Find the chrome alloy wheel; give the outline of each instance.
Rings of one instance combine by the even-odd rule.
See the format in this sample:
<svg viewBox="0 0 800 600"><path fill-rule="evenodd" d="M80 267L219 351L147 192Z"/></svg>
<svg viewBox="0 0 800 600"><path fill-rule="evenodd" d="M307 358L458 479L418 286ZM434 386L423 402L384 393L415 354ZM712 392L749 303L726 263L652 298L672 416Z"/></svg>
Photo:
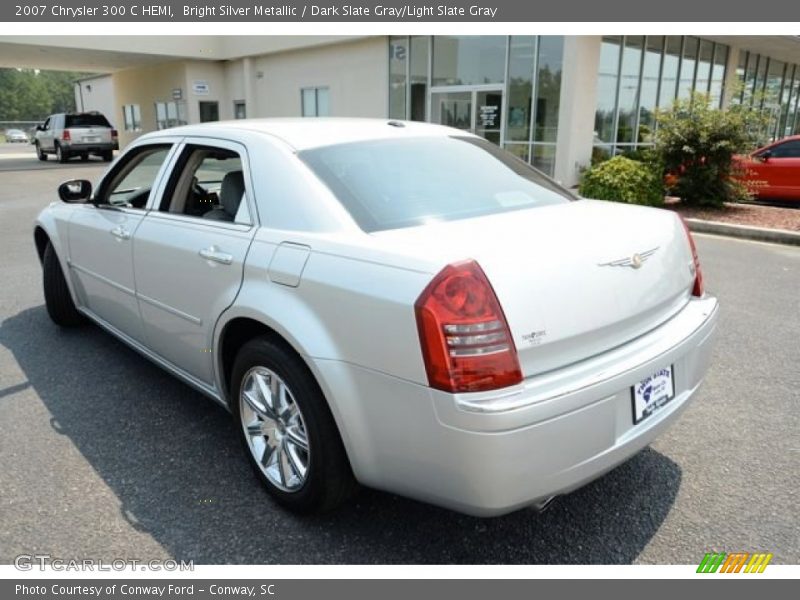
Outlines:
<svg viewBox="0 0 800 600"><path fill-rule="evenodd" d="M305 425L302 414L285 382L274 371L262 366L255 366L245 374L239 399L242 425L251 454L271 484L286 492L297 492L306 481L310 457L310 449Z"/></svg>

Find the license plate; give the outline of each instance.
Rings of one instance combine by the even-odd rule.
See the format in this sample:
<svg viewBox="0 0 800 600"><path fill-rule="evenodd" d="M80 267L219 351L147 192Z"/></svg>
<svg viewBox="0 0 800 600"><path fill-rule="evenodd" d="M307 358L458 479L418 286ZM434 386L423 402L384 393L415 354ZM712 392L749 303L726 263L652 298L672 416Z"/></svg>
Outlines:
<svg viewBox="0 0 800 600"><path fill-rule="evenodd" d="M669 366L660 370L636 384L631 389L633 412L633 423L637 424L652 415L673 399L675 395L673 373L673 367Z"/></svg>
<svg viewBox="0 0 800 600"><path fill-rule="evenodd" d="M83 142L88 143L94 143L99 142L100 139L99 136L84 136L82 139Z"/></svg>

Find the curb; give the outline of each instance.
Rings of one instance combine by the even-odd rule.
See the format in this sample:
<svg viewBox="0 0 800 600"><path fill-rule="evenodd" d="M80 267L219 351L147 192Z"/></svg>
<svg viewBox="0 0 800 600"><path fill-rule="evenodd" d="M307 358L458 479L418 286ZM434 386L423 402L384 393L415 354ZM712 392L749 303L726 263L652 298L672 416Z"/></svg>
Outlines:
<svg viewBox="0 0 800 600"><path fill-rule="evenodd" d="M739 238L758 241L800 246L800 233L787 230L771 229L741 225L687 218L685 220L691 230L700 233L707 233Z"/></svg>

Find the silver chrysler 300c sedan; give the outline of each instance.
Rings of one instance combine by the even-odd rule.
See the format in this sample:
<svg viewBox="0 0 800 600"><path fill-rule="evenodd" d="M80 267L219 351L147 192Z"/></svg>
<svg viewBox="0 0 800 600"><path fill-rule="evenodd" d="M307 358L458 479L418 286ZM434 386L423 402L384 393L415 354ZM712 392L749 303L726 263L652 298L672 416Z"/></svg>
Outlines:
<svg viewBox="0 0 800 600"><path fill-rule="evenodd" d="M576 198L547 177L477 136L436 125L379 120L294 119L241 121L183 127L144 135L131 144L94 187L87 180L68 181L58 189L62 202L48 206L36 220L34 238L43 266L45 300L51 318L63 327L91 320L231 411L249 461L270 494L283 506L302 512L330 509L344 501L360 483L475 515L499 515L526 506L543 506L551 497L579 487L635 454L678 418L701 383L708 366L718 312L716 299L705 293L697 254L689 230L673 212Z"/></svg>

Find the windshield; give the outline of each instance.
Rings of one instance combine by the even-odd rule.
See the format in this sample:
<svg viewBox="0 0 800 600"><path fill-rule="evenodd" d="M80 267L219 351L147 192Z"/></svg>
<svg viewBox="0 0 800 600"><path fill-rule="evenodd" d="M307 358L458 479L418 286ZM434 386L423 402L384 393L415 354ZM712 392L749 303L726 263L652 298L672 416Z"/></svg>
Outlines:
<svg viewBox="0 0 800 600"><path fill-rule="evenodd" d="M66 121L65 128L94 127L110 127L108 120L101 114L94 114L86 113L82 114L66 115Z"/></svg>
<svg viewBox="0 0 800 600"><path fill-rule="evenodd" d="M299 156L332 191L364 231L371 232L467 218L566 202L575 199L572 195L538 171L486 140L456 136L452 137L421 137L406 139L357 142L318 148L301 152Z"/></svg>

